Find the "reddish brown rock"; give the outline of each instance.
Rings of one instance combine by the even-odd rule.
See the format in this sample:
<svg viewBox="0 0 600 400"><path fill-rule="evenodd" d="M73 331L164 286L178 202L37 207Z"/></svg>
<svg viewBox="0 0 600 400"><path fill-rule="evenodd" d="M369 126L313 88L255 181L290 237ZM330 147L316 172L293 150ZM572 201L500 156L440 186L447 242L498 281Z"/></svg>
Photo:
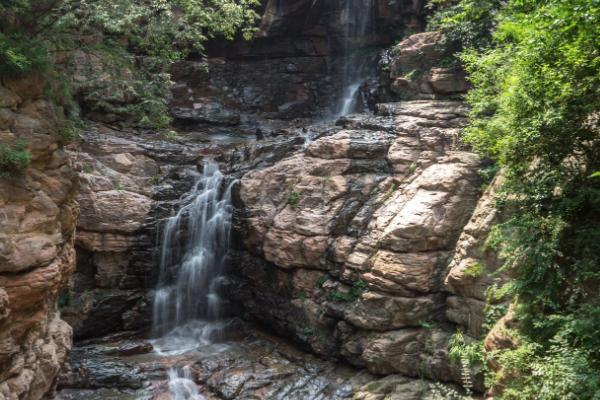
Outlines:
<svg viewBox="0 0 600 400"><path fill-rule="evenodd" d="M3 128L11 129L9 134L0 136L4 143L20 139L25 140L32 155L31 166L11 177L2 176L0 182L0 288L0 400L39 400L51 389L71 343L71 329L59 316L56 305L59 294L66 286L75 266L73 239L78 208L74 199L78 187L77 178L61 145L60 130L51 104L40 98L43 87L41 78L34 76L26 79L4 81L5 87L0 86L2 105L13 110L0 112Z"/></svg>
<svg viewBox="0 0 600 400"><path fill-rule="evenodd" d="M446 288L452 294L447 301L447 315L450 320L458 324L464 332L477 339L482 333L482 323L484 319L484 308L485 302L499 303L505 300L489 296L488 289L499 288L510 278L507 274L498 272L502 264L495 251L485 245L488 236L493 226L501 220L495 205L497 192L504 180L500 174L490 185L479 202L469 222L464 228L459 239L445 279Z"/></svg>

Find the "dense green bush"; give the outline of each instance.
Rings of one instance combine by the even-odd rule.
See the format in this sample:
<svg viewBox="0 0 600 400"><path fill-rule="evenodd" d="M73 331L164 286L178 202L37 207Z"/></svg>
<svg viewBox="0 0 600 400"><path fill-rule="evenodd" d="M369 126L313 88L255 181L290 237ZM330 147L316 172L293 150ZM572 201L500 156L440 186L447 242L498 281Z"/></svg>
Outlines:
<svg viewBox="0 0 600 400"><path fill-rule="evenodd" d="M510 378L501 383L507 386L502 397L509 399L585 399L600 398L598 383L600 355L600 179L593 175L600 167L600 0L511 0L507 1L463 0L441 11L434 20L434 26L441 28L450 39L461 41L465 50L460 57L474 87L467 99L472 107L470 126L465 131L465 139L482 154L495 160L507 171L507 182L498 203L499 207L510 207L512 218L496 227L489 239L506 261L504 268L511 271L515 278L506 289L516 300L522 346L499 357L501 363Z"/></svg>
<svg viewBox="0 0 600 400"><path fill-rule="evenodd" d="M47 54L48 50L43 42L32 40L20 33L4 33L0 32L0 75L13 76L23 75L30 72L44 70L48 64Z"/></svg>
<svg viewBox="0 0 600 400"><path fill-rule="evenodd" d="M89 81L90 87L85 89L85 96L93 100L85 106L98 113L111 113L136 125L147 127L163 127L170 122L166 100L170 89L169 67L173 62L182 59L191 51L202 52L205 40L217 36L232 38L240 31L246 38L252 33L257 14L252 9L259 4L258 0L72 0L5 0L0 6L0 75L21 75L41 70L61 71L65 81L82 71L69 69L65 59L77 49L103 60L100 65L91 65L83 80ZM115 95L119 96L119 101L113 101ZM66 110L69 115L73 110Z"/></svg>
<svg viewBox="0 0 600 400"><path fill-rule="evenodd" d="M4 178L12 176L18 173L27 167L31 161L31 155L28 151L26 142L22 141L18 141L12 145L8 145L0 144L0 177Z"/></svg>
<svg viewBox="0 0 600 400"><path fill-rule="evenodd" d="M479 49L490 46L492 41L492 32L497 22L496 18L501 7L506 2L502 0L465 0L448 2L448 0L431 0L428 4L429 8L434 11L428 26L430 30L441 30L445 32L444 39L446 42L450 42L458 44L464 48L477 48Z"/></svg>

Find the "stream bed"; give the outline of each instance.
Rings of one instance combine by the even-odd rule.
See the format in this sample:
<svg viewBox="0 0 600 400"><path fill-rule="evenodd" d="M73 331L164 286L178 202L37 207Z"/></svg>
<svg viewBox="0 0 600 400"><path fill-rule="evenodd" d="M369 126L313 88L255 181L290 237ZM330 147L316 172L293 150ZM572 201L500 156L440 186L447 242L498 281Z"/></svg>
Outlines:
<svg viewBox="0 0 600 400"><path fill-rule="evenodd" d="M158 340L139 338L122 339L116 336L80 343L71 353L69 362L60 377L59 388L55 400L127 400L158 399L189 400L212 399L351 399L366 385L377 379L367 372L321 360L297 349L283 339L277 338L237 319L220 322L227 325L218 327L221 339L205 340L188 335L193 332L198 332L199 321L192 322ZM198 390L198 395L187 389L190 384Z"/></svg>

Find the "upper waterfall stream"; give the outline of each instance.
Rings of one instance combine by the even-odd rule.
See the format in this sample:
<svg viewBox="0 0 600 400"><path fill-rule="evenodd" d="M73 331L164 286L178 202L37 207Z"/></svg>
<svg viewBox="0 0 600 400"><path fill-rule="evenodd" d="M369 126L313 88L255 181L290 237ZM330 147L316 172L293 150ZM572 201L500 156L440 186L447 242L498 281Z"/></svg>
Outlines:
<svg viewBox="0 0 600 400"><path fill-rule="evenodd" d="M345 59L343 69L343 88L337 112L338 117L344 116L357 110L359 106L359 97L361 87L367 78L371 70L368 58L360 51L354 51L353 48L356 40L366 37L371 29L375 26L376 21L375 0L347 0L341 14L341 22L344 29L344 49Z"/></svg>

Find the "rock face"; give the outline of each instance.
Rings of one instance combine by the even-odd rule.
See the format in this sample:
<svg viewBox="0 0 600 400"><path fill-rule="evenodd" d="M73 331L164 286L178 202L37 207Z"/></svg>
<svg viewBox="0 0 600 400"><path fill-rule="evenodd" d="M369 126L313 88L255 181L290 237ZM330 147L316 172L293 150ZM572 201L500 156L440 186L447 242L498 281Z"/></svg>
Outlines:
<svg viewBox="0 0 600 400"><path fill-rule="evenodd" d="M457 240L475 207L479 196L478 157L462 148L457 139L458 131L465 122L466 108L457 101L409 101L378 105L375 116L356 115L341 119L339 128L313 141L305 150L266 168L248 172L241 181L239 196L246 212L241 227L244 244L253 255L243 254L232 294L242 301L249 316L262 321L303 343L317 353L343 358L374 373L422 376L441 381L459 380L446 358L447 341L452 331L445 316L446 302L443 281Z"/></svg>
<svg viewBox="0 0 600 400"><path fill-rule="evenodd" d="M473 215L460 236L445 282L446 288L451 295L447 299L447 307L446 311L448 319L458 325L462 331L475 338L479 338L484 333L483 328L485 316L484 309L486 305L501 305L506 300L489 291L494 288L498 289L508 281L509 277L505 274L498 271L502 264L495 251L486 246L486 241L492 227L501 220L495 205L496 195L503 182L503 175L498 175L494 180L481 198Z"/></svg>
<svg viewBox="0 0 600 400"><path fill-rule="evenodd" d="M326 0L265 0L261 23L253 41L237 41L229 43L217 42L207 44L209 54L224 56L277 57L295 55L320 56L343 52L348 43L348 32L356 29L357 20L356 16L360 13L368 13L371 19L367 22L366 33L354 39L350 45L354 47L364 47L376 45L386 45L410 31L422 31L425 26L425 0L399 0L392 2L385 0L350 0L346 1Z"/></svg>
<svg viewBox="0 0 600 400"><path fill-rule="evenodd" d="M75 267L74 234L78 208L74 199L79 181L70 164L69 158L62 145L59 125L53 106L42 97L43 80L34 76L18 80L4 80L0 86L0 144L8 146L19 140L25 140L32 157L30 166L20 174L0 177L0 400L37 400L51 390L61 365L71 344L71 328L60 318L56 305L59 294L65 287Z"/></svg>
<svg viewBox="0 0 600 400"><path fill-rule="evenodd" d="M187 125L208 124L226 126L239 125L245 114L258 114L263 118L278 118L289 119L314 115L329 112L327 104L335 103L339 89L339 71L333 71L325 57L310 57L288 56L275 59L243 59L211 58L204 62L187 61L176 64L173 68L173 78L177 83L173 89L174 96L171 105L172 113L178 124Z"/></svg>

